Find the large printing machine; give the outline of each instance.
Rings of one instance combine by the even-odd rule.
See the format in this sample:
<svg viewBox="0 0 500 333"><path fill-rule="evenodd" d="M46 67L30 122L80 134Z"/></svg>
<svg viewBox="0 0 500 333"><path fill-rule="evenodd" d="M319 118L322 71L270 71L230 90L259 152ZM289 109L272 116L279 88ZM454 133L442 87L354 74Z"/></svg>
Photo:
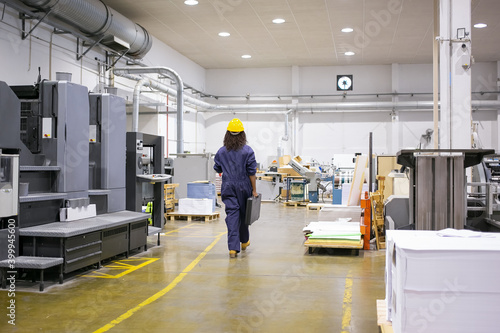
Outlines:
<svg viewBox="0 0 500 333"><path fill-rule="evenodd" d="M128 192L135 198L143 184L135 167L133 180L126 181L126 142L129 137L134 140L132 151L139 156L141 152L135 144L136 139L142 138L142 133L126 133L125 101L118 96L107 94L90 94L86 87L66 81L42 81L33 86L9 86L0 80L0 152L2 164L0 169L0 193L8 195L11 205L2 197L0 208L1 227L0 236L1 260L6 258L9 222L15 220L17 256L28 257L34 261L48 257L63 258L62 273L67 273L92 265L100 266L101 261L122 254L128 255L130 251L146 249L148 233L157 232L163 227L164 219L156 216L148 230L148 220L151 216L142 212L141 208L126 201ZM163 166L163 153L159 138L147 137L157 147L155 163L159 171ZM154 206L163 207L163 192ZM134 166L137 161L136 156L132 156ZM11 175L20 176L18 180ZM129 192L126 185L131 187Z"/></svg>
<svg viewBox="0 0 500 333"><path fill-rule="evenodd" d="M464 229L493 232L500 232L500 206L499 193L500 185L494 176L500 171L494 168L499 165L499 158L494 156L495 150L475 149L465 150L403 150L398 153L398 163L409 169L409 176L410 186L409 197L397 196L390 196L385 204L385 229L438 230L447 228ZM470 166L472 171L472 182L467 184L466 170Z"/></svg>

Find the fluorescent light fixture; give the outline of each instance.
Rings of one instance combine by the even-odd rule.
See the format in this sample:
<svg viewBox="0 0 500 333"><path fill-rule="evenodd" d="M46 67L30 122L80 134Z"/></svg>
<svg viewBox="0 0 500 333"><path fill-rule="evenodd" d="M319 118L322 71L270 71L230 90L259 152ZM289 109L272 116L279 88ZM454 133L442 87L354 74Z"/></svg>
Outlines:
<svg viewBox="0 0 500 333"><path fill-rule="evenodd" d="M247 54L245 55L240 56L244 59L249 59L253 56Z"/></svg>
<svg viewBox="0 0 500 333"><path fill-rule="evenodd" d="M198 3L198 1L196 0L185 0L184 3L185 4L191 6L197 5Z"/></svg>
<svg viewBox="0 0 500 333"><path fill-rule="evenodd" d="M355 31L351 28L346 27L346 28L341 29L342 32L347 33L349 33Z"/></svg>
<svg viewBox="0 0 500 333"><path fill-rule="evenodd" d="M230 35L230 33L228 32L220 32L218 35L221 37L229 37Z"/></svg>
<svg viewBox="0 0 500 333"><path fill-rule="evenodd" d="M281 24L286 22L285 19L279 18L275 18L277 19L273 19L272 22L275 24Z"/></svg>
<svg viewBox="0 0 500 333"><path fill-rule="evenodd" d="M346 52L345 53L346 56L351 56L355 55L355 53L351 51L348 51Z"/></svg>
<svg viewBox="0 0 500 333"><path fill-rule="evenodd" d="M487 26L487 24L483 23L478 23L473 25L475 26L473 27L481 29L482 28L486 28Z"/></svg>

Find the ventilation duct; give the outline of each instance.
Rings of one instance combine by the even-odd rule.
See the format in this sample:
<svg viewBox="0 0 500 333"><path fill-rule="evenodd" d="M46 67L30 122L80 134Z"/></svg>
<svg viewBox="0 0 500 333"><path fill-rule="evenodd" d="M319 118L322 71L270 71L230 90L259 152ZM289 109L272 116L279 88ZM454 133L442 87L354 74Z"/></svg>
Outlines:
<svg viewBox="0 0 500 333"><path fill-rule="evenodd" d="M126 52L127 56L134 58L142 58L151 49L152 43L152 39L147 31L139 25L134 23L113 9L109 7L99 0L22 0L14 2L20 2L37 10L48 13L47 18L43 21L58 21L63 23L78 30L79 33L95 40L111 49L121 53ZM11 3L15 1L5 1Z"/></svg>

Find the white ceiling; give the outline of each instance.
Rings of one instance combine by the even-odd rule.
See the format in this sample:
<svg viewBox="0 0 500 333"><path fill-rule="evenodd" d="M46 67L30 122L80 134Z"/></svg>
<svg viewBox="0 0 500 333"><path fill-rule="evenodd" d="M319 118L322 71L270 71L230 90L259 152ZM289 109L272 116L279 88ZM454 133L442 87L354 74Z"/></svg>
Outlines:
<svg viewBox="0 0 500 333"><path fill-rule="evenodd" d="M103 0L106 4L144 27L154 36L196 63L207 69L222 68L244 68L259 67L355 65L405 63L432 63L433 0L199 0L198 6L186 6L183 0ZM484 29L472 29L472 53L476 61L500 61L500 0L472 0L472 23L487 23L488 27ZM284 18L286 23L278 25L272 23L272 18ZM228 31L232 36L224 38L217 36L220 31ZM340 31L345 27L352 27L354 32L347 34ZM241 59L243 53L252 55L252 59ZM354 56L343 55L347 51L356 52Z"/></svg>

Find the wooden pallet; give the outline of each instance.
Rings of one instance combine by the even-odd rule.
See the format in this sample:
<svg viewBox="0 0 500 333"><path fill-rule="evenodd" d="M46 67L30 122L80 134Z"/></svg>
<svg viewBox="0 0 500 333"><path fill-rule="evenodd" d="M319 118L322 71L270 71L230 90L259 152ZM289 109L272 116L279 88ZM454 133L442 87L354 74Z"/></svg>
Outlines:
<svg viewBox="0 0 500 333"><path fill-rule="evenodd" d="M322 203L310 203L308 204L307 205L307 209L310 210L316 210L318 211L326 205Z"/></svg>
<svg viewBox="0 0 500 333"><path fill-rule="evenodd" d="M306 207L309 203L310 202L300 201L286 201L285 203L284 201L284 206L289 207Z"/></svg>
<svg viewBox="0 0 500 333"><path fill-rule="evenodd" d="M339 249L356 250L358 255L361 248L362 249L364 244L362 239L357 243L353 244L352 242L347 242L323 240L309 240L309 239L304 242L304 246L308 248L309 254L313 253L315 248Z"/></svg>
<svg viewBox="0 0 500 333"><path fill-rule="evenodd" d="M377 307L377 325L381 327L380 328L382 333L393 333L392 323L388 321L387 320L387 309L385 300L378 300L376 301Z"/></svg>
<svg viewBox="0 0 500 333"><path fill-rule="evenodd" d="M196 221L205 221L203 222L212 221L220 218L220 213L218 212L214 212L216 213L205 215L186 214L172 213L166 213L164 217L168 219L166 220L185 221L189 221L187 222Z"/></svg>
<svg viewBox="0 0 500 333"><path fill-rule="evenodd" d="M178 182L173 184L165 184L164 187L164 197L165 207L167 212L173 212L175 209L175 204L178 203L178 199L175 198L175 188L179 186Z"/></svg>

